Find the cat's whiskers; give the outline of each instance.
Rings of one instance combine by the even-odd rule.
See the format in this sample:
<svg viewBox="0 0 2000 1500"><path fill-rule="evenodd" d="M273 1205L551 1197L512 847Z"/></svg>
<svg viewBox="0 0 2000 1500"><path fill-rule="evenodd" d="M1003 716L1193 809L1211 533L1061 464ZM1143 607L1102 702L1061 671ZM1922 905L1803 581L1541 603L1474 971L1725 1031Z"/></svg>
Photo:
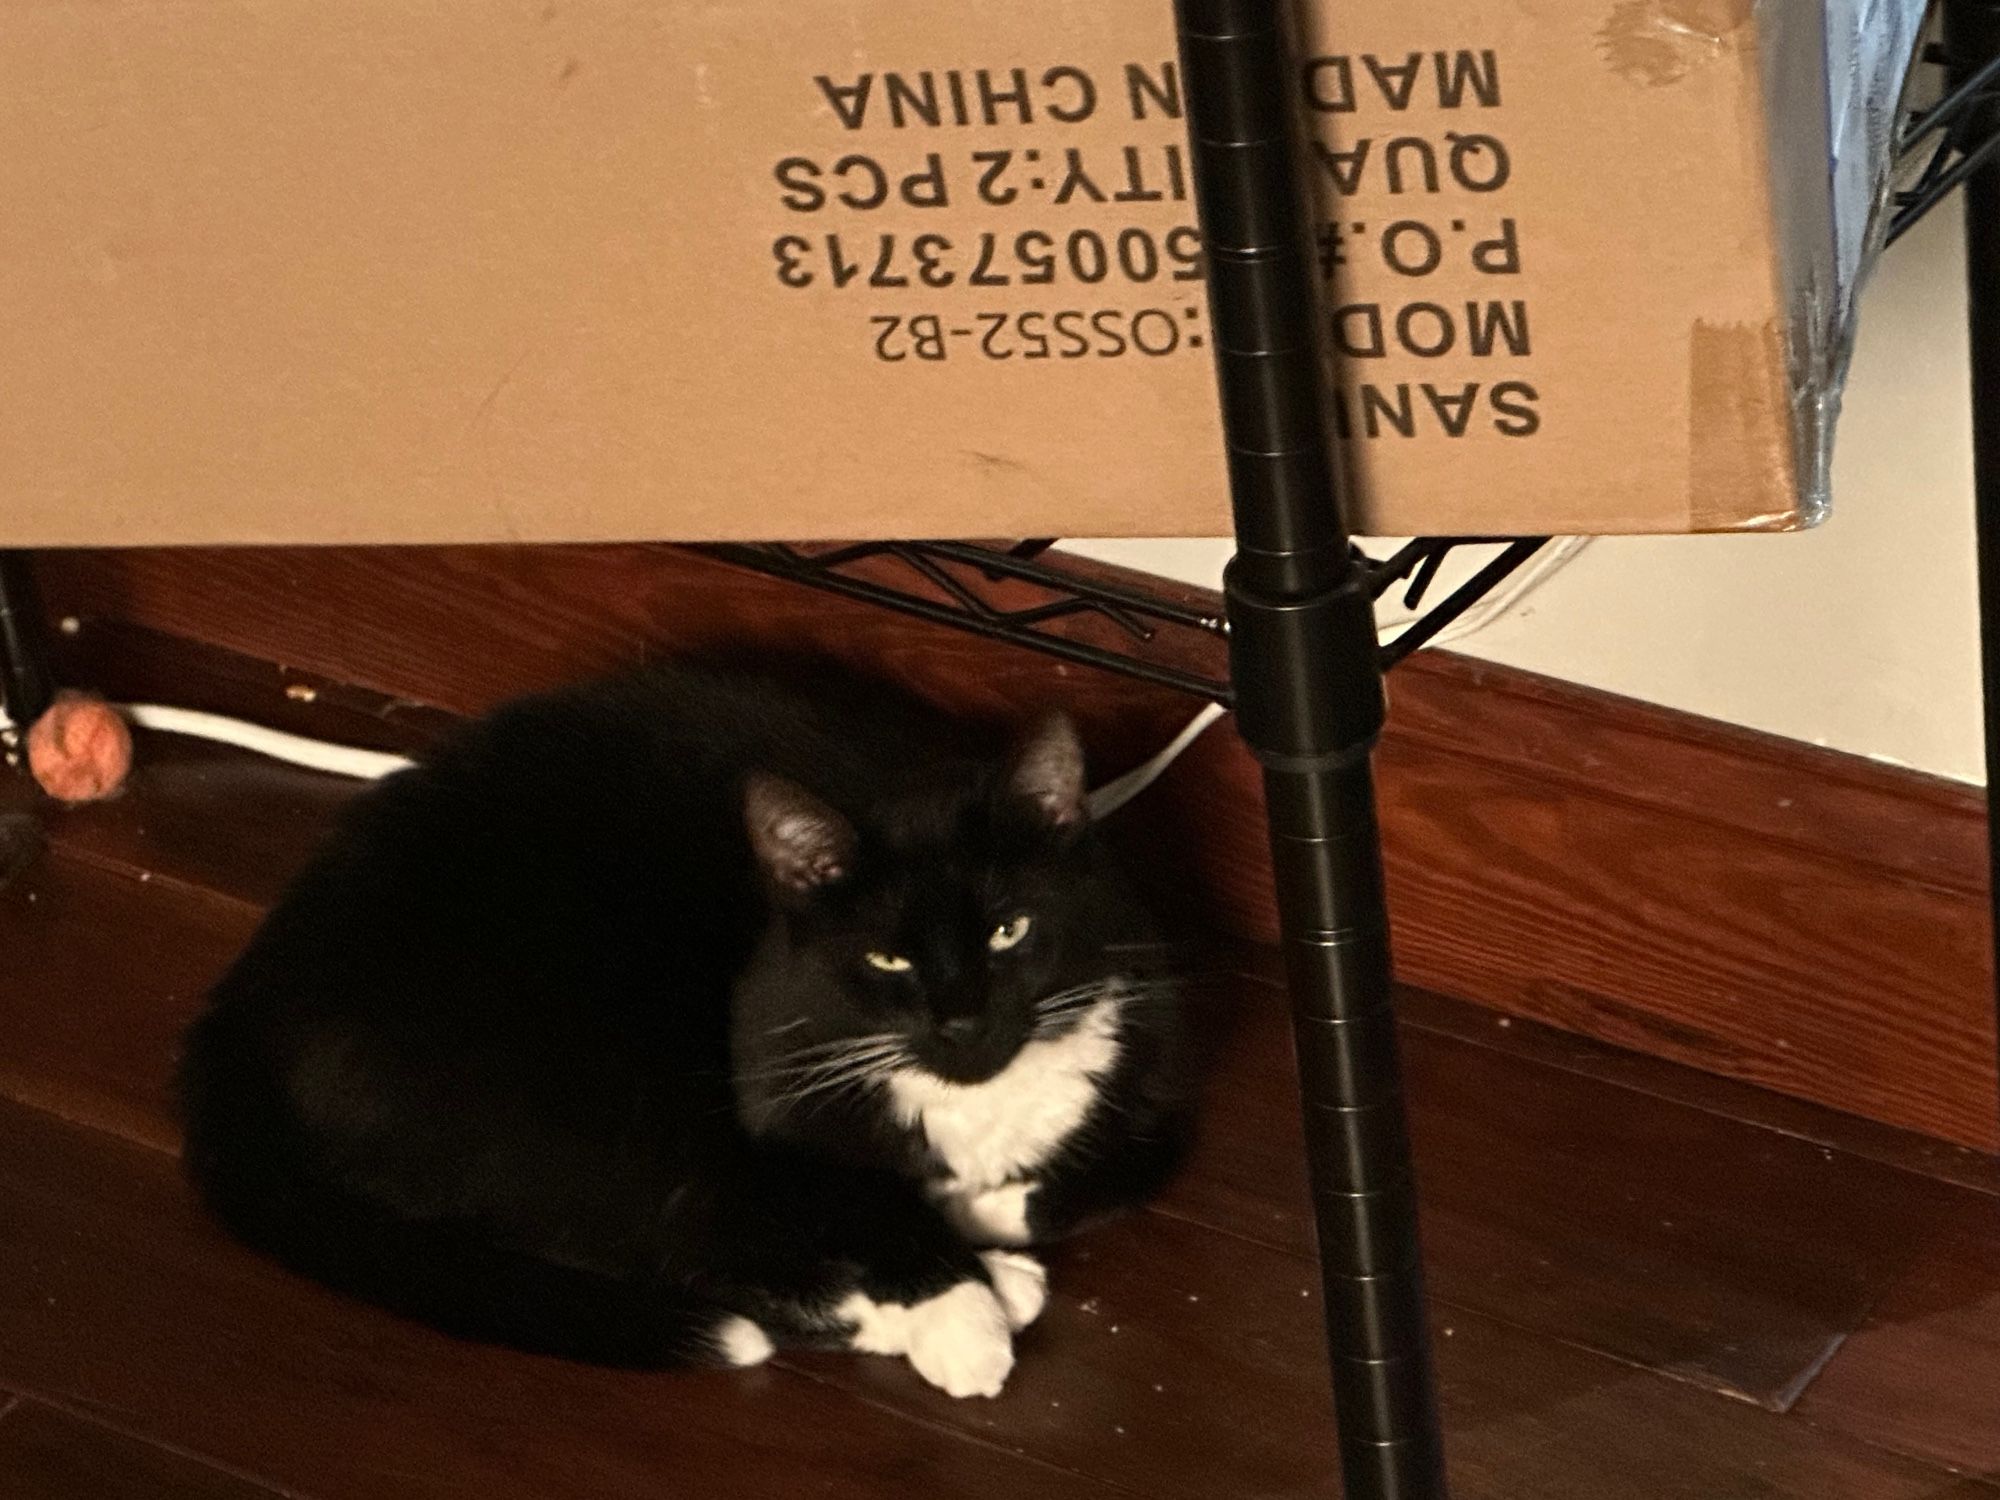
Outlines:
<svg viewBox="0 0 2000 1500"><path fill-rule="evenodd" d="M898 1044L887 1051L869 1053L805 1079L773 1097L768 1103L774 1107L787 1107L821 1096L831 1097L840 1093L887 1081L898 1069L909 1064L910 1058L906 1048Z"/></svg>
<svg viewBox="0 0 2000 1500"><path fill-rule="evenodd" d="M1116 974L1095 979L1043 997L1036 1002L1037 1012L1047 1013L1088 1007L1104 999L1131 999L1164 992L1174 987L1175 982L1167 979L1144 979L1124 974Z"/></svg>
<svg viewBox="0 0 2000 1500"><path fill-rule="evenodd" d="M1103 994L1128 983L1123 975L1113 975L1100 977L1042 997L1035 1003L1038 1009L1056 1008L1069 1004L1093 1000Z"/></svg>
<svg viewBox="0 0 2000 1500"><path fill-rule="evenodd" d="M760 1079L781 1076L840 1061L863 1052L902 1045L902 1038L894 1033L878 1033L854 1037L846 1037L799 1047L781 1055L770 1068L743 1075Z"/></svg>
<svg viewBox="0 0 2000 1500"><path fill-rule="evenodd" d="M811 1042L805 1046L797 1046L784 1055L784 1062L797 1062L806 1058L815 1058L821 1054L834 1054L862 1046L871 1046L877 1042L894 1042L896 1035L892 1032L871 1032L866 1036L836 1036L832 1042Z"/></svg>
<svg viewBox="0 0 2000 1500"><path fill-rule="evenodd" d="M809 1099L832 1096L882 1080L909 1060L905 1039L889 1032L819 1044L797 1050L776 1067L748 1076L744 1079L776 1086L766 1104L773 1108L793 1106Z"/></svg>
<svg viewBox="0 0 2000 1500"><path fill-rule="evenodd" d="M742 1075L744 1081L788 1085L802 1084L835 1076L851 1069L888 1061L900 1055L899 1044L817 1060L808 1063L772 1069L761 1072Z"/></svg>
<svg viewBox="0 0 2000 1500"><path fill-rule="evenodd" d="M1075 1018L1106 1002L1118 1005L1173 992L1178 986L1177 981L1164 977L1144 979L1128 974L1115 974L1095 979L1043 997L1035 1003L1031 1036L1038 1040L1048 1040L1063 1034Z"/></svg>

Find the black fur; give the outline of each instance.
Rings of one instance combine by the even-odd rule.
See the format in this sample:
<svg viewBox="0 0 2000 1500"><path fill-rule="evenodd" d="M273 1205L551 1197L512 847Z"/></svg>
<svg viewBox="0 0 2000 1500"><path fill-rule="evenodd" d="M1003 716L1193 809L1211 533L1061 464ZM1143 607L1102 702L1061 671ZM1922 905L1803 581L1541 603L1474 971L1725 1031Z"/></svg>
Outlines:
<svg viewBox="0 0 2000 1500"><path fill-rule="evenodd" d="M881 688L829 671L783 676L680 667L656 669L511 705L359 799L331 842L271 914L189 1034L181 1077L189 1172L211 1209L242 1239L331 1285L463 1336L600 1362L649 1367L712 1357L711 1335L726 1314L748 1315L781 1342L840 1341L830 1310L849 1291L906 1304L987 1272L924 1191L939 1169L922 1135L893 1117L879 1084L802 1071L844 1037L891 1034L938 1075L977 1081L1006 1063L1025 1039L1074 1025L1075 1009L1046 1013L1035 1002L1120 972L1135 977L1119 1013L1119 1057L1090 1115L1036 1173L1028 1220L1038 1241L1150 1195L1168 1175L1186 1137L1190 1096L1173 993L1146 973L1153 935L1084 822L1080 753L1062 721L1047 722L1006 756L985 736ZM1016 948L990 953L991 934L1019 913L1033 922ZM910 957L907 972L884 973L868 953Z"/></svg>

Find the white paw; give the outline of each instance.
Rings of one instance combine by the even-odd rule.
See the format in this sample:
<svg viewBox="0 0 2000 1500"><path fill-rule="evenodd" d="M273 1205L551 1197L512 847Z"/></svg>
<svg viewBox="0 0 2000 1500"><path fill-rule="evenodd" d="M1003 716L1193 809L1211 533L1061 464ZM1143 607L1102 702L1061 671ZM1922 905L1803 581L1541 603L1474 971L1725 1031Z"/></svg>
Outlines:
<svg viewBox="0 0 2000 1500"><path fill-rule="evenodd" d="M1034 1189L1033 1183L1017 1182L963 1196L954 1196L946 1200L945 1209L954 1226L963 1237L975 1243L1015 1247L1026 1246L1031 1240L1028 1213L1029 1196Z"/></svg>
<svg viewBox="0 0 2000 1500"><path fill-rule="evenodd" d="M730 1366L740 1368L762 1364L775 1353L772 1341L761 1327L749 1319L737 1315L725 1319L712 1330L710 1337L725 1362Z"/></svg>
<svg viewBox="0 0 2000 1500"><path fill-rule="evenodd" d="M997 1396L1012 1366L1013 1354L1008 1312L992 1288L975 1281L964 1281L937 1296L915 1305L879 1303L857 1292L836 1307L834 1315L850 1326L849 1347L861 1352L904 1355L925 1380L955 1397Z"/></svg>
<svg viewBox="0 0 2000 1500"><path fill-rule="evenodd" d="M995 1250L982 1253L981 1259L992 1281L994 1290L1006 1312L1010 1327L1017 1332L1033 1323L1043 1310L1047 1300L1047 1272L1041 1263L1029 1256L1003 1250Z"/></svg>
<svg viewBox="0 0 2000 1500"><path fill-rule="evenodd" d="M858 1352L899 1356L907 1353L912 1308L906 1305L876 1302L863 1293L856 1291L834 1308L833 1316L849 1328L848 1347Z"/></svg>
<svg viewBox="0 0 2000 1500"><path fill-rule="evenodd" d="M994 1290L970 1280L910 1310L908 1360L926 1381L955 1397L998 1396L1014 1362L1009 1314Z"/></svg>

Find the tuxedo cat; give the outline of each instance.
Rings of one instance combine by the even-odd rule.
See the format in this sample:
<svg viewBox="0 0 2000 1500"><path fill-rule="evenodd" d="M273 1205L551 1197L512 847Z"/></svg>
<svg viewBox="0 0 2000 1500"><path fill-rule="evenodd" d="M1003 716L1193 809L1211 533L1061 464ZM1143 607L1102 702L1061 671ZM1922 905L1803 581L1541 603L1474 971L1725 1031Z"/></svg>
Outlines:
<svg viewBox="0 0 2000 1500"><path fill-rule="evenodd" d="M1008 748L888 689L827 669L789 673L660 667L510 705L367 793L273 911L189 1033L181 1074L189 1172L207 1204L240 1237L307 1275L458 1335L614 1365L753 1364L786 1344L904 1355L924 1378L956 1396L997 1394L1013 1363L1013 1335L1040 1312L1046 1279L1028 1250L1153 1194L1174 1167L1190 1128L1191 1090L1174 985L1148 963L1160 944L1087 824L1084 754L1067 720L1048 717Z"/></svg>

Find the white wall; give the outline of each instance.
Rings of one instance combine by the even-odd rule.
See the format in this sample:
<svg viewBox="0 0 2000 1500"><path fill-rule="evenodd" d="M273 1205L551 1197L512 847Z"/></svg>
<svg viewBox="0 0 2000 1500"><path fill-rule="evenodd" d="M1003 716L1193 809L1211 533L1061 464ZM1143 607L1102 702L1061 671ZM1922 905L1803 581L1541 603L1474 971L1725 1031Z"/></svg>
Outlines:
<svg viewBox="0 0 2000 1500"><path fill-rule="evenodd" d="M1801 535L1601 539L1485 629L1454 644L1454 649L1685 710L1971 782L1983 781L1961 234L1955 205L1947 205L1888 254L1866 293L1857 353L1837 441L1832 519ZM1067 543L1091 555L1211 586L1218 583L1228 544L1216 540Z"/></svg>

